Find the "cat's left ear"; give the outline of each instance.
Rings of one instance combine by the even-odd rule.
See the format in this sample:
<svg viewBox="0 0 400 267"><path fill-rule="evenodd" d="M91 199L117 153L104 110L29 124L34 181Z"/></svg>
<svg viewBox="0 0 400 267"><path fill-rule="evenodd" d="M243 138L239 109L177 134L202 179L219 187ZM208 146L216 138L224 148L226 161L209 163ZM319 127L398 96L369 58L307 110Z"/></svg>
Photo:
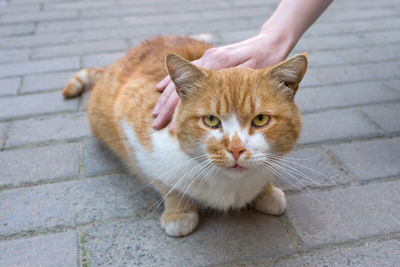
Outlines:
<svg viewBox="0 0 400 267"><path fill-rule="evenodd" d="M167 69L172 81L174 82L177 92L181 99L183 99L191 93L197 90L199 82L207 75L205 71L202 70L193 64L181 57L177 55L173 54L169 54L166 59L166 63Z"/></svg>
<svg viewBox="0 0 400 267"><path fill-rule="evenodd" d="M306 72L308 63L308 59L307 54L300 54L292 57L288 59L266 71L266 73L269 77L273 84L285 93L289 98L293 98L296 93L300 83L304 76Z"/></svg>

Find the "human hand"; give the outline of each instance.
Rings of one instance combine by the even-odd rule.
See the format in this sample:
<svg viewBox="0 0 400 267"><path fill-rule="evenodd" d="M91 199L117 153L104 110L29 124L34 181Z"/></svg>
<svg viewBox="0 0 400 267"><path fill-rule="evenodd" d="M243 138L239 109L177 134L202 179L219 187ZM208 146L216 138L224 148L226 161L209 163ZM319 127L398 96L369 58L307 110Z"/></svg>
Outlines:
<svg viewBox="0 0 400 267"><path fill-rule="evenodd" d="M258 69L273 65L285 59L290 50L285 42L285 39L275 38L273 34L269 33L268 34L260 33L260 34L244 41L225 46L208 49L201 58L191 62L195 65L202 68L217 70L232 67L246 67ZM164 128L170 120L179 101L179 98L176 92L175 87L169 76L167 76L156 86L157 90L163 92L158 101L152 113L155 118L153 124L153 128L158 129ZM173 121L169 126L169 130L173 130Z"/></svg>

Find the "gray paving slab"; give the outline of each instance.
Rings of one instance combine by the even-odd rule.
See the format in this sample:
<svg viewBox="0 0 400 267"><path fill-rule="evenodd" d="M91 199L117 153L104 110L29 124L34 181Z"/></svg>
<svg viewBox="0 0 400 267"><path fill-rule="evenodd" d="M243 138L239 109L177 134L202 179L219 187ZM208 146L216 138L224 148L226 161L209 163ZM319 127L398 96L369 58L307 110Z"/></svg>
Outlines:
<svg viewBox="0 0 400 267"><path fill-rule="evenodd" d="M400 175L400 139L398 136L397 138L357 142L329 147L329 150L333 152L344 165L355 175L356 179L362 180L368 180Z"/></svg>
<svg viewBox="0 0 400 267"><path fill-rule="evenodd" d="M0 96L9 95L16 95L18 91L19 85L20 87L21 79L19 78L8 78L4 79L0 79Z"/></svg>
<svg viewBox="0 0 400 267"><path fill-rule="evenodd" d="M65 72L59 72L39 74L29 75L24 76L23 79L21 89L20 88L21 93L27 93L44 91L49 90L57 89L61 91L67 83L72 76L77 73L74 71L69 71Z"/></svg>
<svg viewBox="0 0 400 267"><path fill-rule="evenodd" d="M91 265L131 265L158 266L162 265L185 266L195 265L200 266L219 263L229 260L237 260L250 257L271 256L284 255L294 250L295 246L278 218L250 211L244 211L236 214L212 215L201 218L199 227L192 235L182 238L172 238L166 235L160 226L158 220L131 221L120 223L109 223L92 227L87 229L87 246L91 256Z"/></svg>
<svg viewBox="0 0 400 267"><path fill-rule="evenodd" d="M56 227L74 227L80 224L86 224L94 221L133 216L151 216L158 199L157 195L151 190L140 185L137 180L132 177L125 175L114 175L67 182L46 184L39 186L6 190L0 192L0 205L1 209L0 220L0 236L7 236L19 233L24 233L32 231L44 231L52 229Z"/></svg>
<svg viewBox="0 0 400 267"><path fill-rule="evenodd" d="M114 53L109 53L90 55L86 55L82 57L82 66L85 67L101 67L109 65L113 63L119 58L126 54L124 53L126 52L112 52Z"/></svg>
<svg viewBox="0 0 400 267"><path fill-rule="evenodd" d="M77 256L78 246L77 233L73 231L31 237L6 241L0 241L0 266L30 266L34 265L39 266L77 266L78 260L78 254Z"/></svg>
<svg viewBox="0 0 400 267"><path fill-rule="evenodd" d="M341 247L314 252L310 252L303 256L295 256L288 259L280 260L272 260L272 259L249 262L245 262L231 263L227 266L271 266L287 267L298 266L332 266L336 267L345 266L389 266L396 267L400 261L400 255L398 252L400 248L400 242L396 240L381 241L383 242L375 241L370 241L360 245L359 244L348 247Z"/></svg>
<svg viewBox="0 0 400 267"><path fill-rule="evenodd" d="M79 67L79 57L63 57L65 58L48 59L38 60L26 62L19 62L4 64L0 65L0 77L18 76L26 74L31 74L49 72L56 71L77 70Z"/></svg>
<svg viewBox="0 0 400 267"><path fill-rule="evenodd" d="M400 228L400 182L394 182L380 183L367 185L340 190L340 189L324 192L306 193L288 197L288 204L287 215L296 232L302 241L305 248L308 249L328 244L340 243L361 238L384 235L398 232Z"/></svg>
<svg viewBox="0 0 400 267"><path fill-rule="evenodd" d="M42 142L66 140L76 139L91 135L89 123L86 114L80 113L75 113L73 114L61 115L55 116L41 117L24 120L15 121L11 123L9 130L9 137L6 143L6 147L18 146L22 145L39 143Z"/></svg>
<svg viewBox="0 0 400 267"><path fill-rule="evenodd" d="M123 172L124 170L123 165L120 159L118 159L116 155L103 144L99 141L95 139L88 139L90 140L85 140L84 145L84 163L85 171L86 175L91 176L100 174L104 173L117 172Z"/></svg>
<svg viewBox="0 0 400 267"><path fill-rule="evenodd" d="M302 116L303 124L303 128L298 142L301 144L318 143L326 141L339 140L349 140L353 138L368 137L376 136L382 133L381 131L364 117L358 110L352 109L346 109L344 110L327 111L310 114L306 114Z"/></svg>
<svg viewBox="0 0 400 267"><path fill-rule="evenodd" d="M389 133L400 132L400 103L396 103L392 104L380 105L364 107L361 109L371 118L382 128Z"/></svg>
<svg viewBox="0 0 400 267"><path fill-rule="evenodd" d="M60 96L60 92L52 92L50 93L36 94L20 96L4 97L0 98L0 106L2 107L0 110L0 120L12 119L28 117L29 116L45 114L57 112L77 111L78 101L75 99L69 100L65 100Z"/></svg>
<svg viewBox="0 0 400 267"><path fill-rule="evenodd" d="M55 181L61 179L72 178L77 176L79 171L78 158L78 149L77 144L64 144L62 145L58 145L26 149L2 151L0 153L0 187L9 186L17 186L26 183L34 183L40 181Z"/></svg>
<svg viewBox="0 0 400 267"><path fill-rule="evenodd" d="M363 82L359 83L352 83L332 86L328 86L321 88L318 87L310 89L304 89L300 88L296 95L295 100L302 112L316 111L325 109L340 108L348 107L358 105L362 105L380 102L391 101L395 101L400 99L400 94L391 89L388 88L379 82Z"/></svg>

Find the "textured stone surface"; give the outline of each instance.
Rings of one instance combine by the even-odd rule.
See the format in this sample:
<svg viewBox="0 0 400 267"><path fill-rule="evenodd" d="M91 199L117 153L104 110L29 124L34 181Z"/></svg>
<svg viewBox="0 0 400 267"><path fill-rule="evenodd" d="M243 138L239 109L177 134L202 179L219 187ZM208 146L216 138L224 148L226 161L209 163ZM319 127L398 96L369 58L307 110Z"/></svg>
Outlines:
<svg viewBox="0 0 400 267"><path fill-rule="evenodd" d="M280 173L276 175L276 180L275 184L284 189L285 190L303 190L304 187L316 187L333 186L341 184L348 183L351 179L347 173L342 170L343 168L328 154L326 149L313 149L303 149L294 151L285 156L280 162L280 167L276 167L276 171Z"/></svg>
<svg viewBox="0 0 400 267"><path fill-rule="evenodd" d="M303 256L295 256L288 259L280 260L267 260L233 263L228 266L277 266L281 267L302 266L370 266L397 266L400 261L400 255L398 252L400 248L400 242L397 240L389 240L380 242L374 241L369 241L363 244L349 247L344 247L322 250L324 251L310 252Z"/></svg>
<svg viewBox="0 0 400 267"><path fill-rule="evenodd" d="M287 215L296 232L300 237L306 248L317 247L326 244L340 243L365 237L376 236L400 231L400 182L387 182L374 184L351 188L341 189L325 192L316 192L312 194L301 194L288 197L288 206Z"/></svg>
<svg viewBox="0 0 400 267"><path fill-rule="evenodd" d="M60 58L52 59L38 60L26 62L19 62L4 64L0 65L0 77L15 76L26 74L40 73L47 72L58 71L71 70L75 70L79 68L79 59L76 57L70 57L68 58Z"/></svg>
<svg viewBox="0 0 400 267"><path fill-rule="evenodd" d="M92 265L133 265L156 266L164 265L183 266L195 265L199 266L220 263L230 259L238 260L250 257L269 256L277 256L284 255L294 250L294 245L283 226L278 218L250 211L241 211L241 213L221 215L211 215L202 217L199 227L192 235L182 238L174 238L167 236L161 228L158 220L135 221L120 223L111 223L87 228L88 248L90 252Z"/></svg>
<svg viewBox="0 0 400 267"><path fill-rule="evenodd" d="M393 133L400 132L400 103L394 104L389 104L377 106L371 106L362 108L362 111L366 112L370 118L371 118L382 128L389 133Z"/></svg>
<svg viewBox="0 0 400 267"><path fill-rule="evenodd" d="M56 89L62 90L69 80L76 72L72 71L67 72L60 72L40 74L25 76L23 79L21 90L21 93L34 92L49 90Z"/></svg>
<svg viewBox="0 0 400 267"><path fill-rule="evenodd" d="M377 82L366 82L362 83L358 83L324 87L324 88L300 89L296 95L295 100L302 112L313 111L324 109L339 108L372 103L397 100L400 99L400 94L386 87L382 84Z"/></svg>
<svg viewBox="0 0 400 267"><path fill-rule="evenodd" d="M69 111L76 111L77 109L78 102L76 99L68 100L64 100L60 93L61 92L51 92L53 93L48 93L28 95L23 96L7 97L0 98L0 106L2 107L0 110L0 120L5 119L27 117L27 116L44 114L56 112Z"/></svg>
<svg viewBox="0 0 400 267"><path fill-rule="evenodd" d="M6 143L7 147L39 142L72 139L76 139L82 137L91 135L89 125L86 114L77 113L73 114L37 118L17 121L11 123L9 131L9 137ZM29 135L25 134L29 131Z"/></svg>
<svg viewBox="0 0 400 267"><path fill-rule="evenodd" d="M355 177L360 180L367 180L391 176L400 176L400 138L398 138L358 142L333 146L329 147L329 148L350 171L355 174Z"/></svg>
<svg viewBox="0 0 400 267"><path fill-rule="evenodd" d="M112 218L134 216L147 215L151 214L154 209L153 203L157 203L158 199L153 191L144 189L134 178L124 175L117 175L74 181L48 184L29 188L22 188L12 189L0 192L0 236L5 236L17 233L38 230L44 231L56 227L73 227L79 224L83 224L99 220L104 220Z"/></svg>
<svg viewBox="0 0 400 267"><path fill-rule="evenodd" d="M0 149L1 149L5 141L6 136L6 132L8 127L6 123L0 123Z"/></svg>
<svg viewBox="0 0 400 267"><path fill-rule="evenodd" d="M77 234L73 231L69 231L67 232L38 236L7 241L0 241L0 266L32 266L32 264L39 266L76 266L78 261Z"/></svg>
<svg viewBox="0 0 400 267"><path fill-rule="evenodd" d="M21 79L19 78L11 78L7 79L0 79L0 96L7 95L16 95L17 93L17 91L20 85Z"/></svg>
<svg viewBox="0 0 400 267"><path fill-rule="evenodd" d="M106 66L114 62L125 54L125 52L116 52L114 53L99 54L93 55L86 55L82 57L83 67L101 67Z"/></svg>
<svg viewBox="0 0 400 267"><path fill-rule="evenodd" d="M20 185L24 183L32 183L45 180L52 180L63 179L76 176L78 175L78 152L76 144L65 144L52 146L26 149L3 151L0 152L0 186Z"/></svg>
<svg viewBox="0 0 400 267"><path fill-rule="evenodd" d="M89 176L105 173L111 172L122 171L124 170L121 162L113 152L111 151L104 145L99 141L94 139L90 139L85 141L84 146L84 152L85 150L84 159L85 173Z"/></svg>
<svg viewBox="0 0 400 267"><path fill-rule="evenodd" d="M303 115L303 129L299 139L299 144L316 143L332 140L341 139L350 140L351 138L360 137L375 136L381 133L379 129L371 123L359 112L353 109L330 111Z"/></svg>

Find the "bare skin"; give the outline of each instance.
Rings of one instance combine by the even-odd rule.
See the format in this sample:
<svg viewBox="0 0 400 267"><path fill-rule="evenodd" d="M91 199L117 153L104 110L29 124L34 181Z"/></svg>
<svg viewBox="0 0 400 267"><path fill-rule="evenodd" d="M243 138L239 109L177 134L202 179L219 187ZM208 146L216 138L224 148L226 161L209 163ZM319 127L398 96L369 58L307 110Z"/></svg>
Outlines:
<svg viewBox="0 0 400 267"><path fill-rule="evenodd" d="M207 50L201 58L192 62L194 64L202 68L215 70L232 67L247 67L255 69L260 69L277 63L283 60L287 57L303 34L317 19L326 9L333 0L282 0L278 7L270 18L264 23L258 35L240 42ZM157 86L157 90L163 92L158 101L152 113L155 118L153 124L153 129L160 129L166 126L170 122L175 109L179 101L174 85L168 75ZM173 130L173 122L169 124L169 129Z"/></svg>

